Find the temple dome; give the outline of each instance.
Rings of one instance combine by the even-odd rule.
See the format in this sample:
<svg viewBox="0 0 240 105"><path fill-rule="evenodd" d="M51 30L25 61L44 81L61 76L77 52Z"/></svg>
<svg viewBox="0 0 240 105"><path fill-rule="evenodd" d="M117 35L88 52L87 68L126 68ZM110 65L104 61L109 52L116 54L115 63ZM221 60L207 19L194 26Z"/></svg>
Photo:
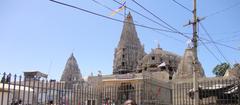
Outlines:
<svg viewBox="0 0 240 105"><path fill-rule="evenodd" d="M142 72L146 71L155 72L167 72L168 74L168 79L171 80L174 73L176 72L177 68L178 65L181 59L182 58L178 55L164 50L158 46L158 47L154 49L153 48L151 52L143 57L140 63L140 65L138 65L138 69L137 69L139 73ZM161 78L163 78L162 76Z"/></svg>
<svg viewBox="0 0 240 105"><path fill-rule="evenodd" d="M156 49L152 49L152 51L148 54L143 57L142 61L143 65L146 64L144 65L149 64L160 64L164 62L168 64L169 64L169 61L175 61L179 62L181 58L181 57L176 54L166 51L165 51L161 48L154 48Z"/></svg>

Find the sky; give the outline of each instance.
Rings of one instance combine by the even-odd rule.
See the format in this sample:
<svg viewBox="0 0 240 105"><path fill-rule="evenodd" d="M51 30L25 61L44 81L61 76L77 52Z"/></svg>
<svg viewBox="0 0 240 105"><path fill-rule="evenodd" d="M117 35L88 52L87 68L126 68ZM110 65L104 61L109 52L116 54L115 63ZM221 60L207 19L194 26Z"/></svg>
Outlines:
<svg viewBox="0 0 240 105"><path fill-rule="evenodd" d="M49 78L59 79L61 76L68 58L73 53L77 60L81 72L84 77L89 76L92 72L95 76L100 69L103 74L112 74L114 50L117 46L122 31L123 23L113 21L87 13L68 7L54 3L48 0L0 0L0 72L10 73L20 75L25 71L30 71L37 70L49 74ZM197 14L199 18L207 17L201 22L213 39L217 42L231 46L235 48L240 48L240 31L239 22L240 16L239 11L240 9L239 0L197 0ZM192 20L193 14L187 10L170 0L138 0L136 1L152 12L166 22L181 32L188 33L192 33L192 26L183 27L190 20ZM173 52L182 56L187 46L187 39L178 34L158 31L140 27L136 27L139 39L145 47L145 52L149 53L151 49L157 47L157 42L159 42L161 47L165 50ZM212 43L206 43L206 46L213 52L220 61L215 59L202 44L199 44L198 51L198 56L201 63L207 76L212 78L212 69L218 64L222 62L228 62L232 64L240 61L240 51L223 46L217 45L227 60L222 57ZM117 19L123 20L124 16L118 15L110 16L111 11L97 4L91 0L58 0L66 3ZM152 27L163 29L164 28L150 21L127 9L126 12L130 11L136 24L140 24ZM164 24L147 12L130 0L127 0L127 6L162 24ZM116 9L120 6L112 0L95 0L113 9ZM175 0L191 10L192 10L193 0ZM207 34L199 26L199 37L208 38ZM223 10L225 11L219 12L217 12Z"/></svg>

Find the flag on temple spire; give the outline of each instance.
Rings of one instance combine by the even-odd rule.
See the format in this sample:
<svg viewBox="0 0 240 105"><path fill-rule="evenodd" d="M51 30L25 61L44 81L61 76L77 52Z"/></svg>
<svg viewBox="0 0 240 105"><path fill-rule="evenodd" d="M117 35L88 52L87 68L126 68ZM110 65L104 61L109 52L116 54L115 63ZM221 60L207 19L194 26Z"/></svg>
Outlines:
<svg viewBox="0 0 240 105"><path fill-rule="evenodd" d="M126 4L126 0L122 0L121 3L120 8L119 6L116 10L112 11L111 16L113 16L119 12L125 9Z"/></svg>
<svg viewBox="0 0 240 105"><path fill-rule="evenodd" d="M166 63L164 62L159 65L158 64L158 68L166 66Z"/></svg>

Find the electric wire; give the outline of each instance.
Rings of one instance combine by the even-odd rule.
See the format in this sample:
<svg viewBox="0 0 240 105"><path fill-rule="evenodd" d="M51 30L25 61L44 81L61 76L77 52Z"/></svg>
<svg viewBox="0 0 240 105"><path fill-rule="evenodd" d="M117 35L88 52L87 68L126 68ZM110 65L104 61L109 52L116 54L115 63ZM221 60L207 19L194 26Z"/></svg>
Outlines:
<svg viewBox="0 0 240 105"><path fill-rule="evenodd" d="M164 36L177 41L183 43L185 42L181 40L171 36L171 35L166 34L158 31L156 30L152 30L155 32L161 35L165 35ZM111 11L115 11L109 7L108 6L101 3L95 0L92 0L92 1L101 6ZM124 16L123 14L119 13L117 14ZM137 12L138 14L138 12L134 10L132 11L136 13ZM137 23L139 22L135 21L133 21ZM141 15L140 12L139 15ZM127 8L129 7L124 7ZM117 1L116 0L116 2L117 2ZM147 18L148 18L148 17L147 16ZM149 19L150 19L150 18L149 17Z"/></svg>
<svg viewBox="0 0 240 105"><path fill-rule="evenodd" d="M192 38L188 36L184 33L180 32L176 29L170 25L166 22L164 21L160 18L147 9L143 6L134 0L130 0L132 1L143 9L149 13L162 22L169 27L176 31L177 34L179 34L188 39L190 39ZM203 40L205 40L219 45L229 48L239 51L240 51L240 49L232 47L233 46L226 45L215 41L211 41L205 38L199 37L200 38ZM117 0L113 0L115 1Z"/></svg>
<svg viewBox="0 0 240 105"><path fill-rule="evenodd" d="M76 9L90 14L98 16L103 18L108 19L119 22L124 23L132 24L136 26L148 29L157 30L165 32L174 33L178 33L176 32L170 31L158 28L156 28L152 27L139 24L135 24L135 23L128 22L113 18L107 16L94 12L88 10L75 6L62 2L54 0L49 0L52 2L62 5Z"/></svg>
<svg viewBox="0 0 240 105"><path fill-rule="evenodd" d="M237 34L232 36L219 39L216 41L222 41L220 42L226 41L227 38L228 40L231 39L238 38L240 35L238 34Z"/></svg>
<svg viewBox="0 0 240 105"><path fill-rule="evenodd" d="M106 5L104 5L104 4L99 2L95 0L92 0L93 2L111 11L115 11ZM116 13L120 15L123 16L125 15L118 12Z"/></svg>
<svg viewBox="0 0 240 105"><path fill-rule="evenodd" d="M232 47L233 46L226 45L215 41L211 41L205 38L201 37L199 37L203 40L209 41L207 42L210 43L214 43L219 45L222 46L232 49L239 51L240 49ZM157 22L152 19L151 19L144 15L131 8L127 6L126 7L126 8L139 15L157 24L163 26L161 24ZM178 31L174 28L172 28L176 30L177 31L172 33L177 33L183 36L188 39L190 39L192 38L188 36L185 34L190 34L188 33L183 33ZM121 5L121 3L115 0L112 0L115 2ZM158 16L155 15L151 12L153 16L154 15L156 18ZM162 20L163 22L163 20L158 17L158 19ZM174 39L175 41L176 39L175 37ZM170 39L170 36L166 36L169 37ZM135 2L133 0L131 1ZM144 7L143 7L143 8L147 9ZM156 29L151 29L154 30ZM181 40L177 40L178 41L179 41Z"/></svg>
<svg viewBox="0 0 240 105"><path fill-rule="evenodd" d="M225 43L238 41L240 40L240 38L238 38L229 40L220 41Z"/></svg>
<svg viewBox="0 0 240 105"><path fill-rule="evenodd" d="M177 33L188 39L191 39L191 37L186 35L187 34L182 33L178 31L174 28L177 32L175 32L167 30L156 28L151 27L139 24L135 24L130 22L123 21L118 19L113 18L100 14L94 12L78 7L68 4L54 0L49 0L49 1L62 5L76 9L87 13L101 17L107 19L118 22L132 24L137 26L140 27L148 29L161 31L171 33ZM201 38L203 40L205 40L219 45L230 48L235 50L240 51L240 49L239 48L235 48L228 45L223 44L218 42L213 41L215 42L213 42L205 38L198 37Z"/></svg>
<svg viewBox="0 0 240 105"><path fill-rule="evenodd" d="M229 10L240 5L240 2L238 2L228 7L223 9L210 14L206 16L205 17L205 18L219 14L227 11L228 10Z"/></svg>
<svg viewBox="0 0 240 105"><path fill-rule="evenodd" d="M220 63L222 63L220 59L214 54L204 42L200 39L199 40L199 36L198 39L201 43L213 57ZM201 32L199 30L199 23L196 25L198 25L197 28L197 32Z"/></svg>
<svg viewBox="0 0 240 105"><path fill-rule="evenodd" d="M165 36L172 39L182 43L185 43L185 41L178 39L170 35L160 32L156 30L152 30L157 33Z"/></svg>
<svg viewBox="0 0 240 105"><path fill-rule="evenodd" d="M233 50L240 51L240 48L236 48L226 44L221 43L218 41L213 41L206 38L202 37L199 36L198 38L207 42L203 42L206 44L212 44L212 43L225 47ZM201 35L202 35L202 34L201 33ZM221 40L221 42L222 42L222 41Z"/></svg>
<svg viewBox="0 0 240 105"><path fill-rule="evenodd" d="M194 12L188 8L175 0L171 0L174 2L185 9L186 10L192 13Z"/></svg>
<svg viewBox="0 0 240 105"><path fill-rule="evenodd" d="M159 20L169 27L175 31L179 34L188 39L190 39L192 38L183 33L179 31L175 28L163 20L159 17L157 16L149 10L147 9L139 3L134 0L130 0L132 1L146 11Z"/></svg>
<svg viewBox="0 0 240 105"><path fill-rule="evenodd" d="M175 31L173 30L169 28L154 20L148 17L133 9L125 5L125 9L126 8L135 13L143 17L148 20L161 26L162 27L172 31ZM115 2L121 5L123 4L115 0L112 0ZM176 33L177 32L175 32L175 33Z"/></svg>
<svg viewBox="0 0 240 105"><path fill-rule="evenodd" d="M209 33L202 23L199 23L201 27L211 41L214 41L210 34ZM223 53L218 46L214 43L213 44L217 50L224 59L226 61L230 64L226 57L223 55Z"/></svg>
<svg viewBox="0 0 240 105"><path fill-rule="evenodd" d="M186 35L180 32L176 29L170 25L166 22L164 21L160 18L147 9L143 6L134 0L132 0L133 2L139 6L152 15L156 18L158 19L169 27L173 29L179 33L181 35L185 37L186 37ZM216 57L218 61L220 61L216 56L215 54L215 59ZM190 38L188 37L187 37L188 39ZM204 46L206 46L205 43ZM213 54L211 51L210 52ZM208 49L209 51L209 48Z"/></svg>
<svg viewBox="0 0 240 105"><path fill-rule="evenodd" d="M208 43L214 43L218 45L226 47L237 51L240 51L240 49L238 48L237 48L224 44L214 41L209 41L211 40L201 37L198 38L202 40L208 41Z"/></svg>
<svg viewBox="0 0 240 105"><path fill-rule="evenodd" d="M199 40L201 43L208 51L219 63L222 63L220 59L212 52L204 42L200 39Z"/></svg>

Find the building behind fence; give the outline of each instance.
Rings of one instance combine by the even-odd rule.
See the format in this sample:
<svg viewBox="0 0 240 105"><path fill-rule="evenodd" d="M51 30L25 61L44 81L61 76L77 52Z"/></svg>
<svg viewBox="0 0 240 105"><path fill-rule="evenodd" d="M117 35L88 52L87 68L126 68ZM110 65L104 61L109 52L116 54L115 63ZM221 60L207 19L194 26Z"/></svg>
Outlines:
<svg viewBox="0 0 240 105"><path fill-rule="evenodd" d="M2 79L0 85L0 105L19 105L21 102L21 105L88 105L122 105L126 100L130 99L136 101L137 105L193 105L194 98L193 95L193 87L191 79L183 80L177 80L168 82L164 82L155 78L149 74L143 74L129 74L119 75L99 76L95 76L89 77L88 82L75 84L70 89L63 81L49 80L42 78L34 78L30 79L26 77L19 76L6 74L1 75ZM240 83L238 79L208 78L198 80L199 92L199 105L240 105L240 93L239 91Z"/></svg>
<svg viewBox="0 0 240 105"><path fill-rule="evenodd" d="M0 105L14 105L20 103L23 105L44 105L48 104L65 105L122 105L126 100L130 99L135 101L139 105L159 105L157 104L172 105L171 92L171 85L165 82L156 80L149 75L136 74L132 75L131 74L123 75L98 76L93 77L89 77L89 82L74 84L71 89L67 87L64 81L60 81L50 80L38 78L33 78L19 77L15 75L14 76L3 74L2 78L9 78L7 79L3 79L0 85L1 90L0 97Z"/></svg>

